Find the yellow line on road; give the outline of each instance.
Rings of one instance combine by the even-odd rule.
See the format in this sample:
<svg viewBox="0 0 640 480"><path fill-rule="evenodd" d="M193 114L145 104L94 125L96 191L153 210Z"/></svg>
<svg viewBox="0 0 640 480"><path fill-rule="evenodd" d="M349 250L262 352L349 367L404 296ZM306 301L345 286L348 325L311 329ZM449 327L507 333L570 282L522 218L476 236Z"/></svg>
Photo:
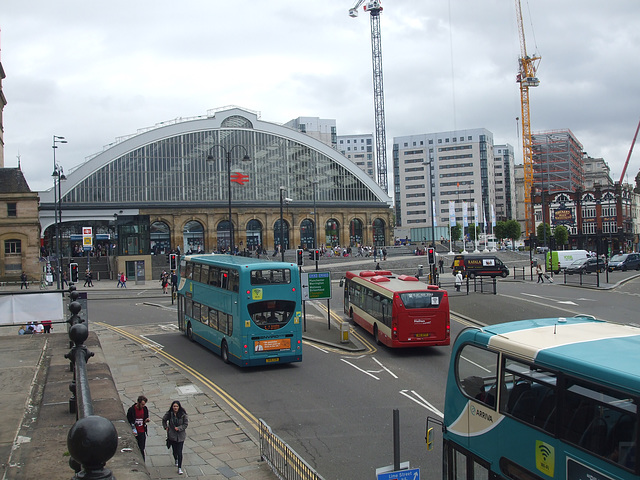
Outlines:
<svg viewBox="0 0 640 480"><path fill-rule="evenodd" d="M101 322L92 322L100 326L115 332L139 344L171 362L188 373L195 377L216 394L230 407L242 417L252 427L259 433L258 419L245 408L242 404L220 387L199 372L175 357L158 348L157 344L146 340L119 327L115 327Z"/></svg>

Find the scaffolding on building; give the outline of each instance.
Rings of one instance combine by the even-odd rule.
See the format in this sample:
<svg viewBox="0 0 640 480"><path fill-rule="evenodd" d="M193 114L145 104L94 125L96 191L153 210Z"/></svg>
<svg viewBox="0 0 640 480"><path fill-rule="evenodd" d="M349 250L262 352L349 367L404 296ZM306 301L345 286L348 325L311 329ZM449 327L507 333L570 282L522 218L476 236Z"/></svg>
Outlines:
<svg viewBox="0 0 640 480"><path fill-rule="evenodd" d="M584 186L583 147L569 129L540 132L532 135L533 145L533 182L535 187L547 192L574 192Z"/></svg>

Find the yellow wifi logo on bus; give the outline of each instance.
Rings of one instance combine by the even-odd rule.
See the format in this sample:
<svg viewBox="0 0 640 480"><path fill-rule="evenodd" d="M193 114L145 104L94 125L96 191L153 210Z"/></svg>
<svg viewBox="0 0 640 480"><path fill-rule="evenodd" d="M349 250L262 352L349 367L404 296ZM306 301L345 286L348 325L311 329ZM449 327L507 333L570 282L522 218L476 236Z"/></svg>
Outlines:
<svg viewBox="0 0 640 480"><path fill-rule="evenodd" d="M536 441L536 463L537 469L549 476L554 477L555 454L553 446L541 441Z"/></svg>

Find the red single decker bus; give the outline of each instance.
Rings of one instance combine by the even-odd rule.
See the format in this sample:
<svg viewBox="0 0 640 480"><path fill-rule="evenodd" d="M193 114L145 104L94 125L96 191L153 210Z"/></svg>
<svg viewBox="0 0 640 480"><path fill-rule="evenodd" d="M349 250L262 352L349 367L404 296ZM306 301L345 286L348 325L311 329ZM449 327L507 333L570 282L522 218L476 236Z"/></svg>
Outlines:
<svg viewBox="0 0 640 480"><path fill-rule="evenodd" d="M450 312L447 292L434 285L426 285L413 276L403 275L396 276L390 271L367 271L346 272L344 287L344 312L355 322L372 334L377 343L392 347L445 346L450 344Z"/></svg>

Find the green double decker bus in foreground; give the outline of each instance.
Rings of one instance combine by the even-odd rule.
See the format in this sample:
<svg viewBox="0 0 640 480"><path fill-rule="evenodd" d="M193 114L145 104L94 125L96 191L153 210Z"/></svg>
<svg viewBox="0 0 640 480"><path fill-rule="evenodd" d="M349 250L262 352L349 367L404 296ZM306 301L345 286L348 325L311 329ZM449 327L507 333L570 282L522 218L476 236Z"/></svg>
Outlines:
<svg viewBox="0 0 640 480"><path fill-rule="evenodd" d="M453 347L446 390L444 424L443 464L445 480L481 480L496 479L533 480L638 480L640 472L637 451L640 425L638 407L640 400L640 328L596 320L588 315L569 318L546 318L464 329L458 336Z"/></svg>
<svg viewBox="0 0 640 480"><path fill-rule="evenodd" d="M302 314L299 271L297 265L284 262L268 262L240 256L205 254L184 256L181 260L179 271L178 300L178 327L188 338L201 344L220 355L225 363L233 363L243 367L302 361Z"/></svg>

